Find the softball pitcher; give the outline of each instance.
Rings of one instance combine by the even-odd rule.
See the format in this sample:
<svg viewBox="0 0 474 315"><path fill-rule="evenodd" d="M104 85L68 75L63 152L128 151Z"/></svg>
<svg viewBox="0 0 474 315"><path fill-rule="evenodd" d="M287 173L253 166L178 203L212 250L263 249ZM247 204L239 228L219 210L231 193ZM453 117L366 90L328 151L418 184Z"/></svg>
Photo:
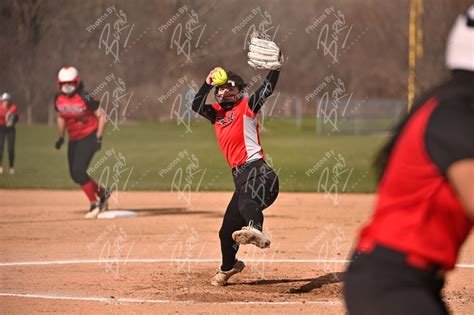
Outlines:
<svg viewBox="0 0 474 315"><path fill-rule="evenodd" d="M59 71L58 78L58 85L60 92L55 96L54 105L57 112L57 124L59 133L59 137L55 144L55 148L59 150L64 142L65 131L67 131L69 139L67 152L70 175L74 182L80 185L90 202L90 208L85 217L88 218L94 218L101 212L107 208L107 203L111 193L110 190L100 186L88 175L87 170L95 152L101 149L102 138L106 124L106 115L103 109L99 107L99 102L93 99L93 97L85 91L77 69L73 67L64 67Z"/></svg>
<svg viewBox="0 0 474 315"><path fill-rule="evenodd" d="M222 256L222 263L219 270L211 281L212 285L221 286L226 285L230 277L244 269L244 263L235 257L240 245L252 244L261 248L268 248L271 242L262 231L264 218L263 210L271 205L277 197L279 190L278 178L272 168L266 164L260 142L258 121L256 117L266 100L274 91L282 64L280 50L274 42L254 37L251 42L249 56L249 64L256 69L266 69L271 70L263 84L256 92L249 97L244 96L245 83L241 76L233 72L226 73L222 68L214 68L208 75L205 81L195 96L192 107L194 111L206 118L213 124L218 143L231 169L235 186L235 191L227 207L219 233ZM205 104L208 94L214 86L217 103Z"/></svg>
<svg viewBox="0 0 474 315"><path fill-rule="evenodd" d="M347 309L351 315L393 315L426 314L435 315L448 314L441 292L444 285L445 272L454 268L462 245L472 230L474 219L474 24L474 5L467 13L459 16L449 36L446 57L447 66L452 72L452 77L449 81L434 89L420 99L406 118L398 125L392 138L381 151L376 161L380 175L376 208L371 220L362 231L351 263L345 275L344 292Z"/></svg>
<svg viewBox="0 0 474 315"><path fill-rule="evenodd" d="M3 155L5 139L6 138L8 145L9 174L13 175L15 173L14 166L15 145L15 141L16 135L15 125L19 118L19 112L16 105L11 102L11 97L9 93L2 93L0 100L0 174L3 174Z"/></svg>

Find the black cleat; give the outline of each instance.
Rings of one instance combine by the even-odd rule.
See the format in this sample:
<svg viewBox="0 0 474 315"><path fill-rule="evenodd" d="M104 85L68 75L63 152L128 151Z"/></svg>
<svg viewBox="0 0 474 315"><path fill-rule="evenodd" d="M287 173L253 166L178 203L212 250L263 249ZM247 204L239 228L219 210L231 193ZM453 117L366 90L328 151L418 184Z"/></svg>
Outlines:
<svg viewBox="0 0 474 315"><path fill-rule="evenodd" d="M99 208L101 213L102 212L108 210L108 200L110 197L112 193L112 191L110 188L106 188L102 191L104 191L103 195L100 198Z"/></svg>
<svg viewBox="0 0 474 315"><path fill-rule="evenodd" d="M90 210L86 213L85 218L89 219L96 218L97 216L100 212L99 205L98 207L97 203L92 203L90 207Z"/></svg>

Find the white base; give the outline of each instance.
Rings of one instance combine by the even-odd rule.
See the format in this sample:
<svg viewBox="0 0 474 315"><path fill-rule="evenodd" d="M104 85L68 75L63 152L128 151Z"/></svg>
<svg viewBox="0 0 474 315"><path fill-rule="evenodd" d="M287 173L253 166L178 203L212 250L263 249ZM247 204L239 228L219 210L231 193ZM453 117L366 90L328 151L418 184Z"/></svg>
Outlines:
<svg viewBox="0 0 474 315"><path fill-rule="evenodd" d="M139 215L134 211L122 210L111 210L109 211L105 211L98 214L97 218L100 219L109 219L125 217L135 217Z"/></svg>

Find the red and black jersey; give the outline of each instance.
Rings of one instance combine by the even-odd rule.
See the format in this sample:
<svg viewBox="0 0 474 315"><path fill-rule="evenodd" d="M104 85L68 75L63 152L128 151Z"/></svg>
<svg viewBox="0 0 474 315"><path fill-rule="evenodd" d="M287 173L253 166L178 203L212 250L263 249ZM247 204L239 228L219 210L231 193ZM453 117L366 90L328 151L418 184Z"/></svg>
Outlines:
<svg viewBox="0 0 474 315"><path fill-rule="evenodd" d="M473 225L446 177L448 167L457 161L474 157L474 94L471 87L457 90L449 83L446 88L438 90L434 95L430 95L420 108L409 118L393 147L378 188L378 196L375 213L371 221L362 231L357 249L363 252L371 250L376 243L406 253L408 259L418 257L447 269L454 268L460 248L470 232ZM473 83L472 72L468 82Z"/></svg>
<svg viewBox="0 0 474 315"><path fill-rule="evenodd" d="M249 98L245 98L240 101L230 110L226 111L222 109L220 105L216 103L212 104L216 114L216 119L214 125L215 132L218 143L230 167L236 167L251 161L264 158L264 154L260 144L259 127L256 115L250 108L248 102Z"/></svg>
<svg viewBox="0 0 474 315"><path fill-rule="evenodd" d="M19 117L19 111L16 104L9 104L8 108L6 108L2 105L0 103L0 126L6 126L6 119L7 115L15 115L15 121L17 121Z"/></svg>
<svg viewBox="0 0 474 315"><path fill-rule="evenodd" d="M218 103L209 104L205 104L207 96L213 86L204 82L194 99L192 106L193 110L197 112L214 124L215 133L221 150L231 168L245 164L247 162L260 159L264 159L264 154L260 142L258 121L256 116L267 99L273 92L279 76L279 71L274 70L270 71L262 86L254 93L249 97L245 97L238 102L229 110L224 110Z"/></svg>
<svg viewBox="0 0 474 315"><path fill-rule="evenodd" d="M66 123L66 129L69 136L69 140L76 141L86 137L98 129L98 119L95 113L99 106L99 102L95 101L90 95L80 89L78 92L70 96L61 93L55 96L54 106L60 117L64 118Z"/></svg>

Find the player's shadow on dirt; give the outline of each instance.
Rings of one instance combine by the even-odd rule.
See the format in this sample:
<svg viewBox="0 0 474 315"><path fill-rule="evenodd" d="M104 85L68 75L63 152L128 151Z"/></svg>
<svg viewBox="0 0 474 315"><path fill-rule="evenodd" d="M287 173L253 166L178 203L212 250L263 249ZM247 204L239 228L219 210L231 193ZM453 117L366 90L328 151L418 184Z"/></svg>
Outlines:
<svg viewBox="0 0 474 315"><path fill-rule="evenodd" d="M168 215L194 215L207 214L211 212L209 211L189 211L185 208L173 208L169 207L171 208L141 208L135 209L131 208L126 210L128 210L137 212L139 216L147 216Z"/></svg>
<svg viewBox="0 0 474 315"><path fill-rule="evenodd" d="M134 209L130 208L125 210L134 211L137 212L139 217L148 216L173 215L209 215L213 213L213 211L189 211L185 208L173 208L140 208ZM87 212L84 210L74 210L69 213L73 213L79 216L78 217L72 218L68 218L31 220L5 221L0 221L0 226L5 224L18 224L41 223L51 223L66 222L83 221L85 220L83 216ZM125 209L108 209L111 210L123 210Z"/></svg>
<svg viewBox="0 0 474 315"><path fill-rule="evenodd" d="M344 273L342 272L335 272L333 273L329 273L327 274L311 280L308 283L296 288L293 288L288 291L288 293L306 293L311 291L315 289L321 288L323 286L328 284L339 283L343 281Z"/></svg>
<svg viewBox="0 0 474 315"><path fill-rule="evenodd" d="M180 208L171 207L167 208L137 208L117 209L112 208L108 211L119 210L117 211L124 210L137 212L139 217L144 216L148 216L171 215L198 215L209 214L213 211L193 211L195 210L190 211L185 208ZM77 210L76 213L85 214L84 210Z"/></svg>
<svg viewBox="0 0 474 315"><path fill-rule="evenodd" d="M309 282L299 287L295 288L291 288L287 293L306 293L316 289L320 288L325 285L329 284L342 282L344 273L342 272L335 272L333 273L329 273L322 276L316 278L300 279L269 279L259 280L251 282L245 283L248 285L267 285L285 283L309 281Z"/></svg>

